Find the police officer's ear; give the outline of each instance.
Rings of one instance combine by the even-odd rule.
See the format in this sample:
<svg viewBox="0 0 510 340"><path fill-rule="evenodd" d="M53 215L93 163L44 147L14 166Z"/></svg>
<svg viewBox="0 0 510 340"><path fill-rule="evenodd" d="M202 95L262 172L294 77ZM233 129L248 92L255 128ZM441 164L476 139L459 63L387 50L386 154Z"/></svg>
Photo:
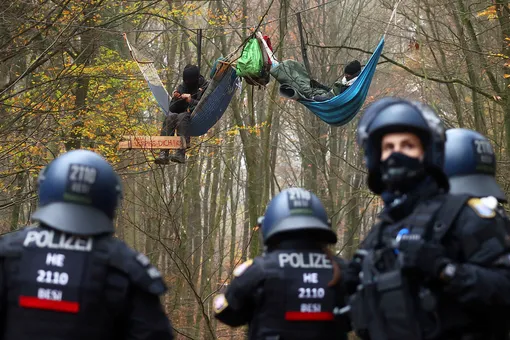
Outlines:
<svg viewBox="0 0 510 340"><path fill-rule="evenodd" d="M123 190L122 182L120 176L117 174L115 174L115 175L117 179L117 184L115 188L116 193L117 197L117 207L120 207L124 197Z"/></svg>
<svg viewBox="0 0 510 340"><path fill-rule="evenodd" d="M268 247L264 243L262 232L260 232L259 235L259 244L263 244L262 256L263 254L264 256L267 252ZM260 231L262 227L262 224L264 220L264 216L260 216L259 218L258 216L256 228Z"/></svg>
<svg viewBox="0 0 510 340"><path fill-rule="evenodd" d="M264 220L264 216L260 216L259 218L258 216L257 222L257 226L258 228L262 228L262 224Z"/></svg>
<svg viewBox="0 0 510 340"><path fill-rule="evenodd" d="M45 175L50 165L46 165L48 166L43 167L39 173L37 178L36 185L36 190L37 192L44 181L46 177Z"/></svg>

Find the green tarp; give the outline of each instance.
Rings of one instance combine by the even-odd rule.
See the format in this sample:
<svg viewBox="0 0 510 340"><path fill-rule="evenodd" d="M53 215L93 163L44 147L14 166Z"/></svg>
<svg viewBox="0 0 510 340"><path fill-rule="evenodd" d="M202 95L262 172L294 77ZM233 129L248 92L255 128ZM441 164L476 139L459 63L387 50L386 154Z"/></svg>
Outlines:
<svg viewBox="0 0 510 340"><path fill-rule="evenodd" d="M241 57L237 61L236 72L239 77L261 77L262 71L264 64L263 55L258 42L257 38L253 38L248 41L243 50Z"/></svg>

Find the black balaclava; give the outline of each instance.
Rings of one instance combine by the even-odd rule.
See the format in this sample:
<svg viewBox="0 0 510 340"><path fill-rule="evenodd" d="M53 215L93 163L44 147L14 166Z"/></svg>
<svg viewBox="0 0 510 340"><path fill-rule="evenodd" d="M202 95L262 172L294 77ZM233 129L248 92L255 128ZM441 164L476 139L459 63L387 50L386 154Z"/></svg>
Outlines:
<svg viewBox="0 0 510 340"><path fill-rule="evenodd" d="M188 90L198 90L200 73L199 69L196 65L192 65L188 64L189 65L186 65L183 71L183 81Z"/></svg>
<svg viewBox="0 0 510 340"><path fill-rule="evenodd" d="M427 174L423 159L414 158L398 152L394 152L385 160L380 162L381 179L385 186L387 191L397 195L401 195L413 190L418 185L427 177ZM425 152L426 152L428 143L428 138L421 133L410 132L419 137Z"/></svg>
<svg viewBox="0 0 510 340"><path fill-rule="evenodd" d="M410 157L398 152L393 152L386 160L381 162L381 177L382 181L385 185L387 190L391 192L396 192L405 193L411 190L425 178L426 176L425 168L422 160L416 158Z"/></svg>

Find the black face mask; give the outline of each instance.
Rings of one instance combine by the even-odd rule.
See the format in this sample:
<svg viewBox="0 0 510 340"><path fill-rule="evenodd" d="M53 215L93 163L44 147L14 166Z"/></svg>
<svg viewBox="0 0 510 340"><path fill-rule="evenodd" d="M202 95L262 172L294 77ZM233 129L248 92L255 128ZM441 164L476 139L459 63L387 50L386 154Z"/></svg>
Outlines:
<svg viewBox="0 0 510 340"><path fill-rule="evenodd" d="M189 82L184 82L186 88L185 90L192 95L195 95L198 90L199 86L198 87L198 82L187 81Z"/></svg>
<svg viewBox="0 0 510 340"><path fill-rule="evenodd" d="M381 162L381 178L388 191L393 192L405 193L415 188L425 177L425 169L422 161L417 158L410 157L398 152L394 152L385 160Z"/></svg>

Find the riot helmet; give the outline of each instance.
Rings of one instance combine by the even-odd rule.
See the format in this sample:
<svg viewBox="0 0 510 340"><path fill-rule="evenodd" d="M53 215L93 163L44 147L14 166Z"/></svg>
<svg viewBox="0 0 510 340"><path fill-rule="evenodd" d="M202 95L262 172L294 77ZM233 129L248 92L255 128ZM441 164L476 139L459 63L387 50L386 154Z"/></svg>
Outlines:
<svg viewBox="0 0 510 340"><path fill-rule="evenodd" d="M110 164L98 154L87 150L75 150L66 153L56 158L41 171L38 180L38 186L39 206L31 218L53 229L78 235L89 236L114 232L113 220L122 195L122 191L120 179Z"/></svg>
<svg viewBox="0 0 510 340"><path fill-rule="evenodd" d="M496 160L494 151L490 142L486 137L476 131L460 128L446 130L447 140L445 146L445 159L444 170L449 179L450 187L450 193L455 194L468 194L477 197L493 196L501 202L507 202L506 196L497 183L495 178L496 172Z"/></svg>
<svg viewBox="0 0 510 340"><path fill-rule="evenodd" d="M265 245L272 244L282 239L297 234L304 235L314 241L332 244L336 243L337 237L332 228L325 209L318 197L309 191L301 188L289 188L282 191L271 200L267 207L264 217L259 220L261 227L263 241Z"/></svg>
<svg viewBox="0 0 510 340"><path fill-rule="evenodd" d="M391 133L412 133L420 139L424 152L424 158L420 161L424 173L435 178L441 188L448 189L448 181L442 169L444 160L445 131L442 122L431 107L422 103L394 97L388 97L376 101L366 109L358 124L357 139L358 145L363 148L365 161L368 171L368 186L375 194L380 194L387 189L385 179L392 176L383 169L381 159L381 144L384 136ZM404 171L400 171L400 178L422 175L416 170L406 172L404 166Z"/></svg>

